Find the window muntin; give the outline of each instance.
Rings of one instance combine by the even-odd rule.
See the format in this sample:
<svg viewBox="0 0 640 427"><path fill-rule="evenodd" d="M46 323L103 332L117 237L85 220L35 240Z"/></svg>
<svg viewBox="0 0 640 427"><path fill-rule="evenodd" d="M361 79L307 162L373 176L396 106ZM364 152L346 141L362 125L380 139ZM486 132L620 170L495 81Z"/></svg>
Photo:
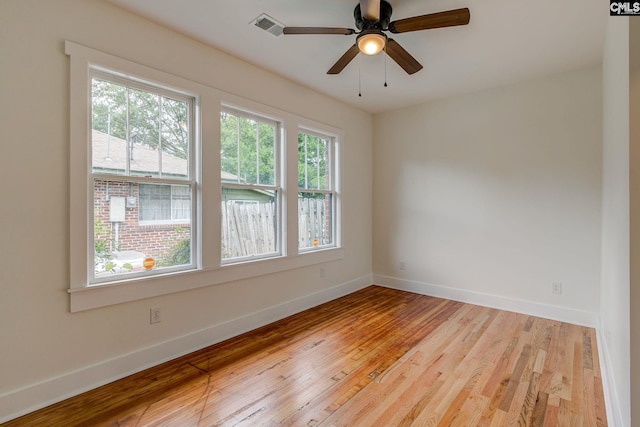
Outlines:
<svg viewBox="0 0 640 427"><path fill-rule="evenodd" d="M100 283L179 270L195 268L194 257L195 191L196 187L191 165L193 114L193 98L94 70L91 74L91 135L90 144L91 156L90 175L93 182L91 221L93 228L90 244L93 249L93 270L88 282Z"/></svg>
<svg viewBox="0 0 640 427"><path fill-rule="evenodd" d="M300 131L298 135L298 249L304 251L335 246L335 204L334 163L333 158L334 142L332 137L318 134L308 131Z"/></svg>
<svg viewBox="0 0 640 427"><path fill-rule="evenodd" d="M281 227L280 200L282 192L279 183L279 168L278 149L280 145L280 126L277 122L254 115L229 109L220 112L220 149L222 206L221 255L222 261L228 263L257 258L280 256Z"/></svg>

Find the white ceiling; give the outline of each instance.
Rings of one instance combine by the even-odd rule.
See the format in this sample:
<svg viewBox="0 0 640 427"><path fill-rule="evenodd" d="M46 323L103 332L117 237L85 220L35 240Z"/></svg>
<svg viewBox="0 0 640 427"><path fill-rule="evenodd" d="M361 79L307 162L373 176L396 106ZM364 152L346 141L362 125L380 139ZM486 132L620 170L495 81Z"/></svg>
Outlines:
<svg viewBox="0 0 640 427"><path fill-rule="evenodd" d="M356 28L352 12L359 0L107 0L115 4L294 81L373 113L395 109L439 98L495 87L598 64L602 59L605 28L608 15L606 4L599 0L428 0L389 0L393 8L392 20L464 7L469 7L471 14L470 25L392 35L396 40L423 65L424 69L410 76L390 59L386 58L386 79L389 87L383 87L385 79L385 54L370 57L360 54L338 76L325 73L355 41L355 35L284 35L276 37L254 26L251 22L264 12L287 26L316 26ZM359 78L362 96L358 97Z"/></svg>

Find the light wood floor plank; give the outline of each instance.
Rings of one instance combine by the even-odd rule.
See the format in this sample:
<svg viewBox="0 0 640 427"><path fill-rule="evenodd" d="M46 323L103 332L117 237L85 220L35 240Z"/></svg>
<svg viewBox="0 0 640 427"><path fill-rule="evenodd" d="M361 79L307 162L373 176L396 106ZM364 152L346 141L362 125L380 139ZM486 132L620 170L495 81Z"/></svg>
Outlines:
<svg viewBox="0 0 640 427"><path fill-rule="evenodd" d="M350 426L563 426L568 425L607 426L595 331L590 328L374 286L372 286L352 294L59 403L4 424L8 426Z"/></svg>

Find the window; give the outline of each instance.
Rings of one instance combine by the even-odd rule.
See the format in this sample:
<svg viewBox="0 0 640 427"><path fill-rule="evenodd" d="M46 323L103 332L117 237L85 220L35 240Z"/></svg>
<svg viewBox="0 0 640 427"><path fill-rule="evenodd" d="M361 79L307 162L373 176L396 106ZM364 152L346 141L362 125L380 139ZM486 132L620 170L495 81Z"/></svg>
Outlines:
<svg viewBox="0 0 640 427"><path fill-rule="evenodd" d="M191 203L190 190L189 186L171 185L140 184L139 191L139 222L188 222L190 219Z"/></svg>
<svg viewBox="0 0 640 427"><path fill-rule="evenodd" d="M70 57L70 238L70 310L74 312L255 277L337 260L345 256L340 244L340 195L337 184L339 130L286 112L241 98L195 82L67 41L64 48Z"/></svg>
<svg viewBox="0 0 640 427"><path fill-rule="evenodd" d="M193 231L190 225L194 222L192 206L195 192L195 185L191 164L191 147L193 99L184 95L99 71L91 71L91 136L90 140L91 160L90 176L93 181L93 234L90 244L93 249L93 274L90 282L112 281L123 275L149 275L193 267ZM150 224L159 225L153 228L143 227Z"/></svg>
<svg viewBox="0 0 640 427"><path fill-rule="evenodd" d="M241 261L254 257L270 257L280 255L280 200L281 190L278 184L279 178L277 153L280 142L279 123L263 118L234 110L224 110L220 116L220 152L221 168L222 218L221 243L222 259L226 261Z"/></svg>
<svg viewBox="0 0 640 427"><path fill-rule="evenodd" d="M332 154L334 150L333 138L305 131L298 133L298 249L303 250L309 250L317 248L329 247L335 244L334 236L335 206L335 190L333 166L334 162Z"/></svg>

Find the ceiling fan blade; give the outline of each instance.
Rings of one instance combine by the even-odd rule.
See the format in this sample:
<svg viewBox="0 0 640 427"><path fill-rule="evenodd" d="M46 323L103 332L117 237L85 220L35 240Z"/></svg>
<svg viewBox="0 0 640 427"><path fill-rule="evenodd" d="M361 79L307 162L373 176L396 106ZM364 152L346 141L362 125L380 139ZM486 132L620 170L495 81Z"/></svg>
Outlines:
<svg viewBox="0 0 640 427"><path fill-rule="evenodd" d="M360 7L362 18L366 20L373 21L378 21L380 18L380 0L360 0Z"/></svg>
<svg viewBox="0 0 640 427"><path fill-rule="evenodd" d="M403 48L393 39L388 39L386 46L386 52L388 56L392 59L402 68L410 75L420 71L423 67L416 59Z"/></svg>
<svg viewBox="0 0 640 427"><path fill-rule="evenodd" d="M355 44L350 48L349 48L335 64L328 70L327 74L338 74L358 55L359 51L357 44Z"/></svg>
<svg viewBox="0 0 640 427"><path fill-rule="evenodd" d="M316 34L323 35L327 34L344 35L350 35L355 33L355 30L348 28L341 28L319 27L283 27L283 34L287 35L293 35Z"/></svg>
<svg viewBox="0 0 640 427"><path fill-rule="evenodd" d="M462 25L468 24L470 20L470 12L468 8L462 8L453 10L412 17L394 21L389 24L388 30L392 33L401 33L431 29Z"/></svg>

